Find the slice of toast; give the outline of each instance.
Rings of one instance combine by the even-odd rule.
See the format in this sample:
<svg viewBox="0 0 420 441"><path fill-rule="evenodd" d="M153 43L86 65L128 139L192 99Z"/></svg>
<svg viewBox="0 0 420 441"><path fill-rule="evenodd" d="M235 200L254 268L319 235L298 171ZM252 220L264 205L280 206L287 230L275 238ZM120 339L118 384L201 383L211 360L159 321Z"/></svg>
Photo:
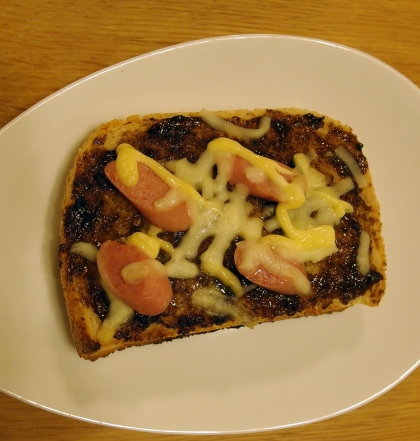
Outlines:
<svg viewBox="0 0 420 441"><path fill-rule="evenodd" d="M236 126L257 130L262 116L270 117L268 132L254 140L237 138L206 123L198 113L168 114L129 117L125 120L114 120L100 126L78 150L73 167L68 176L63 198L59 253L61 281L73 339L79 355L92 361L128 347L149 344L227 328L339 311L358 303L377 306L384 294L386 261L381 229L380 212L363 147L351 130L330 118L294 109L281 110L225 111L214 113ZM134 312L107 338L97 336L110 312L110 297L102 286L95 260L73 250L74 243L89 243L97 249L107 240L124 240L135 232L149 232L153 226L109 180L104 172L105 165L116 158L116 146L125 143L162 165L186 158L190 164L196 163L211 141L221 137L236 139L245 149L295 168L295 154L302 153L309 158L312 167L323 174L328 185L332 186L346 178L352 180L352 188L340 197L353 208L334 225L336 251L317 262L307 261L305 265L311 288L309 295L287 294L278 293L251 282L239 272L235 265L234 254L239 237L234 239L223 255L223 266L239 280L244 293L239 297L217 277L200 268L200 257L215 237L208 237L200 244L197 256L192 259L200 269L196 276L188 278L170 277L173 295L168 307L158 315L150 316ZM212 289L223 295L228 305L234 305L236 313L207 310L192 302L192 296L199 288ZM252 206L250 215L267 221L274 211L276 204L257 196L248 196L247 200ZM182 242L185 232L158 231L157 237L176 248ZM361 272L358 261L360 254L360 239L362 231L367 233L368 270ZM338 154L337 147L351 154L364 181L363 186L351 165ZM284 231L275 224L271 231L262 233L283 235ZM156 259L165 264L168 258L162 250Z"/></svg>

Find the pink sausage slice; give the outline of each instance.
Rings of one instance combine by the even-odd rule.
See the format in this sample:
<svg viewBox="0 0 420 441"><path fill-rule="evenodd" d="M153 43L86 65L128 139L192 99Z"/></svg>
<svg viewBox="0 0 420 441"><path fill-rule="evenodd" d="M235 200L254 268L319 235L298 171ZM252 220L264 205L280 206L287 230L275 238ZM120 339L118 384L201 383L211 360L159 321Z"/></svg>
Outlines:
<svg viewBox="0 0 420 441"><path fill-rule="evenodd" d="M243 271L240 267L247 246L245 241L237 244L237 247L235 251L234 258L235 264L239 272L251 282L268 289L274 292L287 295L298 294L296 288L291 280L271 273L260 264L253 271ZM288 265L292 265L300 271L306 276L306 270L303 264L287 261L285 261L273 253L274 257L283 261L284 264Z"/></svg>
<svg viewBox="0 0 420 441"><path fill-rule="evenodd" d="M97 258L97 263L102 282L106 288L140 314L151 315L151 316L159 314L167 308L172 298L172 288L168 277L155 270L153 265L149 267L149 276L134 284L125 282L121 275L122 269L131 263L145 261L151 260L140 250L135 246L131 244L108 240L102 244L99 250Z"/></svg>
<svg viewBox="0 0 420 441"><path fill-rule="evenodd" d="M267 200L276 201L281 201L282 197L281 190L266 176L263 181L256 183L249 179L246 174L246 169L252 166L250 163L244 159L237 156L235 156L229 181L231 185L241 184L247 187L251 195L259 197ZM284 178L289 181L291 177L288 175Z"/></svg>
<svg viewBox="0 0 420 441"><path fill-rule="evenodd" d="M139 178L138 183L133 187L128 187L122 184L116 172L116 162L112 161L105 166L105 174L120 192L126 196L138 211L144 215L151 223L166 231L175 232L187 230L193 222L188 210L186 203L184 202L168 210L162 211L158 211L155 207L155 202L163 198L170 188L162 179L143 163L138 162Z"/></svg>

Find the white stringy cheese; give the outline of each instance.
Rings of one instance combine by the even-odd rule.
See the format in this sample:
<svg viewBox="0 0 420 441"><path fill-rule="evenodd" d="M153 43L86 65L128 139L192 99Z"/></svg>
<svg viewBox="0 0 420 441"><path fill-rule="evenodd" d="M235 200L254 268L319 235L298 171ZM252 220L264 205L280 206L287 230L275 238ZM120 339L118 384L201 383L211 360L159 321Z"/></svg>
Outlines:
<svg viewBox="0 0 420 441"><path fill-rule="evenodd" d="M108 314L103 323L97 334L97 337L99 341L107 342L111 340L119 327L124 324L129 322L134 316L134 310L123 301L117 297L108 289L101 283L110 302L108 310Z"/></svg>
<svg viewBox="0 0 420 441"><path fill-rule="evenodd" d="M146 259L141 261L132 263L125 266L121 271L121 276L124 281L129 284L138 284L141 280L146 279L153 275L153 277L160 275L163 277L168 276L162 264L156 260L152 259Z"/></svg>
<svg viewBox="0 0 420 441"><path fill-rule="evenodd" d="M73 243L69 251L70 253L74 253L79 255L83 257L92 262L96 262L97 259L98 249L94 244L80 241L81 242L77 242Z"/></svg>
<svg viewBox="0 0 420 441"><path fill-rule="evenodd" d="M270 128L271 123L271 119L265 116L261 117L259 127L258 129L250 129L237 126L225 120L216 114L205 109L202 109L199 114L203 121L207 124L212 128L216 130L220 131L232 137L243 140L255 140L260 139L267 134Z"/></svg>
<svg viewBox="0 0 420 441"><path fill-rule="evenodd" d="M355 158L351 154L348 150L347 150L341 145L334 151L346 165L349 169L356 181L359 187L363 188L369 185L359 166Z"/></svg>
<svg viewBox="0 0 420 441"><path fill-rule="evenodd" d="M370 237L368 233L363 229L360 236L360 242L356 261L357 267L360 273L365 276L369 273L370 269L369 253L370 243Z"/></svg>
<svg viewBox="0 0 420 441"><path fill-rule="evenodd" d="M169 210L179 205L187 200L188 196L177 188L170 188L167 192L164 197L154 203L155 208L158 212Z"/></svg>
<svg viewBox="0 0 420 441"><path fill-rule="evenodd" d="M240 306L236 301L237 300L228 297L212 286L211 288L202 288L195 290L191 296L191 300L192 304L195 308L204 310L208 313L214 315L228 316L248 327L254 327L257 323L257 322L251 313L246 309Z"/></svg>

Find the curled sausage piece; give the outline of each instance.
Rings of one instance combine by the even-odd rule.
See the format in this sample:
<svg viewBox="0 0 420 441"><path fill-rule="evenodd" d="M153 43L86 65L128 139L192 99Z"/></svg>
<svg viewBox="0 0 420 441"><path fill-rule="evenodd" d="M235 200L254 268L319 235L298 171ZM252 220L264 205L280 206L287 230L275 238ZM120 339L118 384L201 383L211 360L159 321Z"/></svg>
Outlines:
<svg viewBox="0 0 420 441"><path fill-rule="evenodd" d="M303 264L284 259L277 255L269 245L259 242L244 241L238 243L235 251L234 258L235 264L239 272L251 282L277 293L288 295L307 295L311 293L311 288L304 265Z"/></svg>
<svg viewBox="0 0 420 441"><path fill-rule="evenodd" d="M140 314L151 315L155 315L159 314L165 310L169 304L172 298L172 287L163 265L159 262L149 257L134 245L117 241L112 241L108 240L102 244L98 252L97 261L98 268L102 284L116 296L122 300Z"/></svg>
<svg viewBox="0 0 420 441"><path fill-rule="evenodd" d="M166 196L171 187L147 166L141 162L137 163L140 178L135 186L131 187L125 186L119 179L116 169L116 161L111 161L105 167L105 174L118 190L126 196L137 210L147 219L153 224L164 230L172 232L185 231L190 227L193 221L185 201L181 202L173 207L166 210L159 210L155 204Z"/></svg>
<svg viewBox="0 0 420 441"><path fill-rule="evenodd" d="M285 199L284 191L270 180L263 172L263 171L253 166L247 161L239 156L235 156L233 162L229 183L233 185L240 184L244 185L248 190L250 194L267 200L280 202ZM298 174L296 173L281 175L289 182L290 182L297 178ZM281 163L282 167L287 167L291 172L293 170Z"/></svg>

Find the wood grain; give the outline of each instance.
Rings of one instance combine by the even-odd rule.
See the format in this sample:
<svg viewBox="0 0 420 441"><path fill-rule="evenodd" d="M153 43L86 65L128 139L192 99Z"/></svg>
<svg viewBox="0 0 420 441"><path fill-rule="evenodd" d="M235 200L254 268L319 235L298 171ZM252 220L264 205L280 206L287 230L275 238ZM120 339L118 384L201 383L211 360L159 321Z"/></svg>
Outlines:
<svg viewBox="0 0 420 441"><path fill-rule="evenodd" d="M0 0L0 128L37 102L70 83L100 69L129 58L170 45L196 39L223 35L253 33L271 33L303 36L336 42L367 52L388 64L420 86L420 2L409 0L326 0L322 2L289 0L257 2L249 0L232 0L228 2L219 0L175 1L121 1L91 0L87 2L35 0ZM231 436L211 436L214 441L315 440L420 440L420 370L417 370L388 393L356 410L329 420L305 426L266 433ZM81 422L36 408L0 393L0 440L137 440L176 441L206 438L201 436L161 435L127 431Z"/></svg>

